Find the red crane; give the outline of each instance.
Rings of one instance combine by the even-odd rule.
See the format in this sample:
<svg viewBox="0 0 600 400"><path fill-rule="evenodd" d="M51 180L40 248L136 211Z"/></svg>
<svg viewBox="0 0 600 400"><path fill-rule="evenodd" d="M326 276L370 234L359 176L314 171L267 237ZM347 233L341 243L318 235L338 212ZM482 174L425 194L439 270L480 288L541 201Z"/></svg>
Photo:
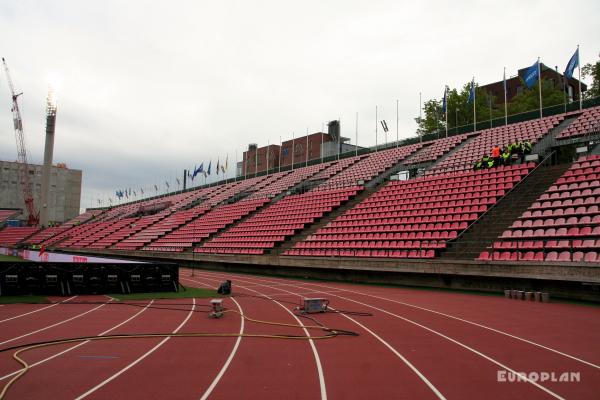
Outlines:
<svg viewBox="0 0 600 400"><path fill-rule="evenodd" d="M24 201L26 205L28 216L27 222L29 226L37 226L39 223L39 213L36 209L34 204L32 184L29 172L24 134L22 120L18 104L18 98L23 92L16 94L6 61L2 58L3 65L11 92L12 98L12 111L17 148L19 169L20 181L22 186Z"/></svg>

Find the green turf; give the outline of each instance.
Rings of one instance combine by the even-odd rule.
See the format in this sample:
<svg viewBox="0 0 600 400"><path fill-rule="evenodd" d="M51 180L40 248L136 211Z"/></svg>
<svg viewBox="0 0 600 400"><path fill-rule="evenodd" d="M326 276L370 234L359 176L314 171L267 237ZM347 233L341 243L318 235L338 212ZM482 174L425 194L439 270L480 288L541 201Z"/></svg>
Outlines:
<svg viewBox="0 0 600 400"><path fill-rule="evenodd" d="M186 291L182 289L178 292L165 292L143 293L121 294L110 294L109 296L119 300L135 300L158 299L169 299L192 298L206 298L221 297L217 294L216 290L186 287Z"/></svg>
<svg viewBox="0 0 600 400"><path fill-rule="evenodd" d="M19 262L23 262L26 261L21 258L13 256L1 255L0 256L0 262L3 261Z"/></svg>
<svg viewBox="0 0 600 400"><path fill-rule="evenodd" d="M17 296L0 296L0 304L6 304L25 303L29 304L46 303L50 303L47 297L43 296L31 295L19 295Z"/></svg>

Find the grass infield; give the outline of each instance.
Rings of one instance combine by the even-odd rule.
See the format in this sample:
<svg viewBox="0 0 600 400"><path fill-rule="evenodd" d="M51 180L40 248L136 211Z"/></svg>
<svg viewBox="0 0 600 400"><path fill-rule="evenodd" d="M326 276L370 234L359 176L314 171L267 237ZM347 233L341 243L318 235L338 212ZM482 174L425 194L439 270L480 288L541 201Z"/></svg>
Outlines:
<svg viewBox="0 0 600 400"><path fill-rule="evenodd" d="M190 287L186 287L184 291L182 287L178 292L158 292L142 293L120 294L109 294L109 296L121 301L126 300L137 300L160 299L169 299L192 298L208 298L221 297L221 295L217 294L216 290Z"/></svg>

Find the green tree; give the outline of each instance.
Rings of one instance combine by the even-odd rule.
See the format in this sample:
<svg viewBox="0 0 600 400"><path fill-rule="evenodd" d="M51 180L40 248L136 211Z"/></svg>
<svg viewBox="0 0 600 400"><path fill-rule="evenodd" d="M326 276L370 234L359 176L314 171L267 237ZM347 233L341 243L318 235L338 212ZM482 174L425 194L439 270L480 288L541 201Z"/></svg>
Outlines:
<svg viewBox="0 0 600 400"><path fill-rule="evenodd" d="M442 112L442 100L438 100L432 99L425 102L423 108L423 116L420 120L419 116L414 120L418 123L417 135L421 136L433 133L438 133L445 130L445 124L444 115Z"/></svg>
<svg viewBox="0 0 600 400"><path fill-rule="evenodd" d="M534 84L531 88L527 88L523 80L521 80L523 91L513 98L508 104L508 114L510 115L517 114L539 109L539 81ZM542 102L544 108L564 103L565 99L565 95L561 86L560 85L556 85L550 80L542 80Z"/></svg>
<svg viewBox="0 0 600 400"><path fill-rule="evenodd" d="M587 90L584 95L584 98L588 99L591 98L600 97L600 59L593 64L589 63L582 67L582 74L583 78L592 77L592 84L588 86Z"/></svg>

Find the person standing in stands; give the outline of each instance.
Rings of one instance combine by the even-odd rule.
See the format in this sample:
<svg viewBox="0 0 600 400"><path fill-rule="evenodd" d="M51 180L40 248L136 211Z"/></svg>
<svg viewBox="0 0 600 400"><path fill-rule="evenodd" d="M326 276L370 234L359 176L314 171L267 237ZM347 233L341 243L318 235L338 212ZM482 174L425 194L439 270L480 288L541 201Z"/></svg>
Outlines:
<svg viewBox="0 0 600 400"><path fill-rule="evenodd" d="M496 166L500 165L501 157L501 151L499 146L497 145L496 145L492 148L491 155L492 160L493 158L494 164Z"/></svg>
<svg viewBox="0 0 600 400"><path fill-rule="evenodd" d="M533 147L530 141L529 140L525 140L527 141L523 142L523 152L525 155L530 154L531 154Z"/></svg>

